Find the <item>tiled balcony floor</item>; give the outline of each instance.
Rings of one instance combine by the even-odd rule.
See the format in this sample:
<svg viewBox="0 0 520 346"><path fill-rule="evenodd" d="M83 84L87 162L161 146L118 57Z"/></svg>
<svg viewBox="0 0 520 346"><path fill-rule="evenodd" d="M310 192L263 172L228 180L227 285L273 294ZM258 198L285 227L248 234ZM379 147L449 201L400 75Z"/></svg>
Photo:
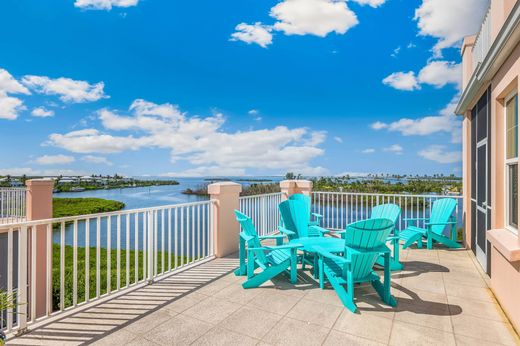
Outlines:
<svg viewBox="0 0 520 346"><path fill-rule="evenodd" d="M244 279L231 274L237 263L236 258L216 259L137 290L46 325L22 337L11 340L9 344L67 345L71 344L124 345L353 345L516 345L520 342L488 288L484 277L468 251L450 251L441 249L429 251L413 249L404 251L402 256L406 269L393 275L393 294L398 298L398 307L394 309L382 305L370 286L357 287L356 294L360 314L353 314L344 308L332 289L320 290L308 271L300 273L298 285L292 287L284 275L258 289L243 290L240 284Z"/></svg>

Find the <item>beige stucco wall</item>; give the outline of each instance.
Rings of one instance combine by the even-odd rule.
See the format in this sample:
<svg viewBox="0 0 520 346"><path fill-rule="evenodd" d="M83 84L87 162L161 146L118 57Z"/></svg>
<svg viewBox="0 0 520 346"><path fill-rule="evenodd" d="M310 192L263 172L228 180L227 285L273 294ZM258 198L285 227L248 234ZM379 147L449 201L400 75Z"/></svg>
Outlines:
<svg viewBox="0 0 520 346"><path fill-rule="evenodd" d="M488 85L483 85L467 111L463 123L463 146L464 212L467 247L471 247L471 130L470 111L489 85L491 85L491 179L491 196L492 214L491 226L494 232L511 232L505 229L506 219L505 182L505 123L504 100L512 91L518 92L518 77L520 73L520 47L518 45ZM491 250L491 287L501 305L517 330L520 330L520 261L510 261L497 249L495 242ZM520 247L520 239L517 234L507 238L510 243L507 248ZM503 17L509 10L505 8L508 3L502 3L500 8ZM465 75L462 80L469 80L470 76ZM467 70L463 68L463 73L468 74ZM493 243L493 238L489 237Z"/></svg>

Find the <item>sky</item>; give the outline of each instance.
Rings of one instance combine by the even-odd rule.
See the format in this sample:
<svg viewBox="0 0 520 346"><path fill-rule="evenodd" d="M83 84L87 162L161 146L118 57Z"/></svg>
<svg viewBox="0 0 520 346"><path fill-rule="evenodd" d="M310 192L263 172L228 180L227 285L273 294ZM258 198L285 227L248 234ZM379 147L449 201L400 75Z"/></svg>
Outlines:
<svg viewBox="0 0 520 346"><path fill-rule="evenodd" d="M453 114L461 89L460 43L463 37L478 32L489 0L250 0L200 1L134 0L4 0L0 2L0 122L0 175L119 174L131 176L210 176L279 175L290 171L310 176L364 173L416 174L461 174L461 119Z"/></svg>

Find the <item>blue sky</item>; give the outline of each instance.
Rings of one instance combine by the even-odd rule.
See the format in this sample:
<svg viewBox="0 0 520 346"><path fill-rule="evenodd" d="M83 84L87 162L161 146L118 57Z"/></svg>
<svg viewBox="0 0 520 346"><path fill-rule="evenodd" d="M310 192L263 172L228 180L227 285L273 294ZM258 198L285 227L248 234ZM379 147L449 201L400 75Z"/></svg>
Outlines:
<svg viewBox="0 0 520 346"><path fill-rule="evenodd" d="M463 36L478 31L487 0L359 0L199 1L125 0L5 0L0 3L0 29L3 33L0 48L0 118L2 157L0 174L107 174L185 176L210 175L271 175L291 171L311 175L334 175L346 172L420 174L429 173L460 174L460 120L451 113L460 88L460 41Z"/></svg>

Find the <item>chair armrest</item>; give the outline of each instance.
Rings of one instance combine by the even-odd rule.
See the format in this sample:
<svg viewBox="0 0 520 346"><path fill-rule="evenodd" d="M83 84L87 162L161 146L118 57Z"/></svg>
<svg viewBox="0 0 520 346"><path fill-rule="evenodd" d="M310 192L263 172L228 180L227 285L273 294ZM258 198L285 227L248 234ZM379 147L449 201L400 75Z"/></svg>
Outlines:
<svg viewBox="0 0 520 346"><path fill-rule="evenodd" d="M316 225L313 225L309 227L311 228L318 231L323 234L330 233L331 231L329 230Z"/></svg>
<svg viewBox="0 0 520 346"><path fill-rule="evenodd" d="M320 224L323 217L324 216L318 213L311 213L312 217L313 215L315 219L315 223L318 225Z"/></svg>
<svg viewBox="0 0 520 346"><path fill-rule="evenodd" d="M289 236L296 235L296 233L287 229L286 228L282 226L278 226L278 229L280 232Z"/></svg>
<svg viewBox="0 0 520 346"><path fill-rule="evenodd" d="M240 235L240 237L244 239L246 242L254 238L253 236L250 236L246 234L243 232L241 232Z"/></svg>
<svg viewBox="0 0 520 346"><path fill-rule="evenodd" d="M382 245L378 247L370 250L354 248L353 247L349 247L350 251L354 254L377 254L390 253L391 251L386 245Z"/></svg>
<svg viewBox="0 0 520 346"><path fill-rule="evenodd" d="M403 221L416 221L425 220L429 220L429 218L403 218Z"/></svg>
<svg viewBox="0 0 520 346"><path fill-rule="evenodd" d="M329 258L342 264L346 264L350 263L350 261L344 258L333 254L319 246L315 246L314 249L320 256Z"/></svg>
<svg viewBox="0 0 520 346"><path fill-rule="evenodd" d="M260 241L261 240L270 239L278 239L282 238L282 239L286 237L284 234L279 234L277 235L271 235L259 236Z"/></svg>
<svg viewBox="0 0 520 346"><path fill-rule="evenodd" d="M442 225L446 225L457 224L457 222L455 221L449 221L451 222L435 223L425 223L426 226L431 226Z"/></svg>
<svg viewBox="0 0 520 346"><path fill-rule="evenodd" d="M302 244L294 243L292 244L286 244L278 246L265 246L253 248L248 248L248 251L264 251L286 249L296 249L301 248L304 246Z"/></svg>

